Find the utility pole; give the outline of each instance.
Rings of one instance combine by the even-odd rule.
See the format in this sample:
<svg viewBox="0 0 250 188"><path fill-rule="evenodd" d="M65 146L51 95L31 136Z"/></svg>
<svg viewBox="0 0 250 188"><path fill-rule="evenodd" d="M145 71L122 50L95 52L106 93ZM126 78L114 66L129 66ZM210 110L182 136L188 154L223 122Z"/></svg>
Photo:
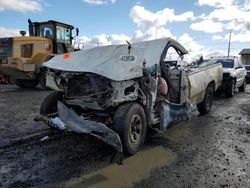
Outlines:
<svg viewBox="0 0 250 188"><path fill-rule="evenodd" d="M228 53L227 57L229 57L230 53L231 39L231 34L232 30L230 30L229 38L228 49Z"/></svg>

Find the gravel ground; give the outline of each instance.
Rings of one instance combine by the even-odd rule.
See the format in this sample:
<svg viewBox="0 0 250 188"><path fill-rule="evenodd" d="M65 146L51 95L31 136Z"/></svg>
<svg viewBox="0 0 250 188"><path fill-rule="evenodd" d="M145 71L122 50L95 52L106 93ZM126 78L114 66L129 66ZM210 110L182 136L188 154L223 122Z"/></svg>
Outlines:
<svg viewBox="0 0 250 188"><path fill-rule="evenodd" d="M211 113L204 116L199 116L197 111L193 111L193 118L188 122L179 123L173 126L165 133L150 133L142 150L134 156L125 158L124 165L120 166L108 163L114 150L109 146L89 136L72 134L50 129L42 123L33 121L34 117L38 114L41 101L50 92L39 89L28 90L20 89L13 85L0 85L0 187L159 187L245 187L250 187L250 84L245 93L236 93L235 98L227 99L220 97L215 98ZM49 138L41 141L45 137Z"/></svg>

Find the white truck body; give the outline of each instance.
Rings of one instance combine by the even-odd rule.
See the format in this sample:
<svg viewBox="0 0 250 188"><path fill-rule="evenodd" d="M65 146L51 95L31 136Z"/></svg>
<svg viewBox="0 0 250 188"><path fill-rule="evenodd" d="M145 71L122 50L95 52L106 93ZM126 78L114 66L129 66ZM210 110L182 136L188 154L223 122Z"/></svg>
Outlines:
<svg viewBox="0 0 250 188"><path fill-rule="evenodd" d="M109 144L114 143L112 139L116 140L116 143L120 143L120 137L126 150L131 154L135 153L144 140L147 126L165 131L170 123L189 119L192 107L197 105L198 110L202 114L208 113L211 109L213 97L213 92L220 86L222 78L222 66L218 64L200 68L193 68L187 67L183 69L176 67L169 67L165 59L172 48L182 60L183 55L188 53L186 49L175 40L168 38L163 38L150 41L146 41L133 44L104 46L82 51L57 56L43 64L48 68L47 85L53 89L59 91L53 98L58 95L65 105L60 104L57 108L50 107L49 109L58 109L59 116L68 129L81 133L85 133L93 135ZM42 106L42 114L48 113L57 114L47 110L46 105L55 103L48 97ZM114 137L105 137L107 131L107 127L110 127L110 133ZM79 110L76 114L66 108L67 107L75 108ZM121 152L120 144L111 145ZM111 129L118 130L118 138ZM135 128L135 126L138 122L139 127ZM82 118L78 118L77 115L83 116ZM136 120L133 125L130 123ZM99 124L101 119L103 124ZM106 125L105 130L102 125Z"/></svg>

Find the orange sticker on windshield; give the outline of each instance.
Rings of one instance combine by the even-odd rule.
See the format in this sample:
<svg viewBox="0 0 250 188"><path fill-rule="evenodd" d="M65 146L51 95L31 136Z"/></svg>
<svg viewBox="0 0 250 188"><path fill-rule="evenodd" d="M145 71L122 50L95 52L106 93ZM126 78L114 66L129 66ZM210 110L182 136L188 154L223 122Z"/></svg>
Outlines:
<svg viewBox="0 0 250 188"><path fill-rule="evenodd" d="M63 57L65 58L63 59L67 59L70 58L70 54L69 53L65 53Z"/></svg>

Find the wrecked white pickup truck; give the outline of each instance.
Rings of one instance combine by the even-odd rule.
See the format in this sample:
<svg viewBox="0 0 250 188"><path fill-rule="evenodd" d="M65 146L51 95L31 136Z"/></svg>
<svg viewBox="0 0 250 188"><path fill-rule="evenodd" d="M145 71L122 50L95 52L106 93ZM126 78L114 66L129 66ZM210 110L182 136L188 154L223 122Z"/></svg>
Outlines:
<svg viewBox="0 0 250 188"><path fill-rule="evenodd" d="M46 97L41 106L40 113L40 120L44 121L50 126L71 131L90 134L113 146L118 151L122 154L124 149L128 154L132 154L136 153L144 141L148 127L155 128L165 131L171 122L189 119L192 107L197 106L198 110L201 114L205 114L209 112L211 108L213 99L213 92L220 86L222 78L222 67L219 63L204 68L184 69L182 70L177 67L170 67L168 63L170 58L173 59L173 51L179 59L182 59L184 54L188 53L184 47L174 40L169 38L164 38L155 40L136 43L134 44L114 45L99 47L87 50L56 56L44 64L48 69L47 82L47 86L55 90L57 90Z"/></svg>

